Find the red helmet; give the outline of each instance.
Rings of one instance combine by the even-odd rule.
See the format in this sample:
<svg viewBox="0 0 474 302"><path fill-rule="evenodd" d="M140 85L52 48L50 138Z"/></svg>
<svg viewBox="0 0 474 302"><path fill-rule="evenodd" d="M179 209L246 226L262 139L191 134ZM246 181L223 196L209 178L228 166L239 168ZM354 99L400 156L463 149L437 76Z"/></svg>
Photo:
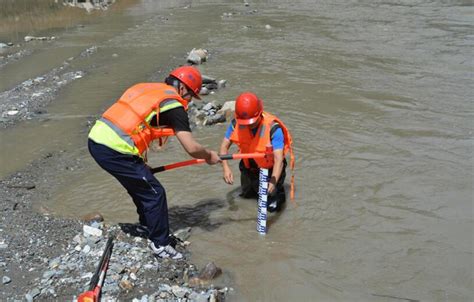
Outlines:
<svg viewBox="0 0 474 302"><path fill-rule="evenodd" d="M235 115L237 123L241 125L249 125L255 123L262 113L263 111L263 104L262 100L257 97L254 93L249 92L245 92L241 94L236 98L235 111Z"/></svg>
<svg viewBox="0 0 474 302"><path fill-rule="evenodd" d="M187 88L191 90L194 98L200 99L199 95L198 95L201 89L202 83L202 78L201 74L199 70L191 66L181 66L171 71L170 75L178 79L185 84Z"/></svg>

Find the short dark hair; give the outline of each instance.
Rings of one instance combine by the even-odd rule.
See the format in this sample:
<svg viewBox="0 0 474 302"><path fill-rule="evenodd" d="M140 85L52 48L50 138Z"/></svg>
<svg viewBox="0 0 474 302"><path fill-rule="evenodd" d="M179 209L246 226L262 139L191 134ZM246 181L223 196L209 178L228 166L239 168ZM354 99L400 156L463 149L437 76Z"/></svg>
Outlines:
<svg viewBox="0 0 474 302"><path fill-rule="evenodd" d="M177 89L179 88L179 84L181 83L176 77L172 76L168 76L168 78L167 76L164 82L168 85L175 87Z"/></svg>

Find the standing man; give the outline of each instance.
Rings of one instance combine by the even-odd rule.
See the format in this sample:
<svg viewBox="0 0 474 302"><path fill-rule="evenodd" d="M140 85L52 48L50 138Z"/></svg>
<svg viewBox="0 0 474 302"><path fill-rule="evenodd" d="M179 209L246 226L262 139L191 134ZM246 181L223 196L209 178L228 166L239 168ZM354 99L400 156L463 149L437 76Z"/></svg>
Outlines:
<svg viewBox="0 0 474 302"><path fill-rule="evenodd" d="M128 192L136 206L140 225L147 229L150 241L149 247L157 257L163 258L182 259L182 254L177 251L171 243L169 232L168 211L165 189L153 175L146 163L146 154L152 141L157 140L160 145L170 136L175 136L188 154L195 158L205 159L208 164L212 165L220 162L218 154L203 147L192 136L186 111L190 100L194 97L200 99L198 95L202 84L202 76L196 68L189 66L183 66L172 71L163 83L142 83L134 85L125 92L116 103L111 106L94 125L89 134L88 147L92 156L99 165L117 179Z"/></svg>
<svg viewBox="0 0 474 302"><path fill-rule="evenodd" d="M273 162L266 159L244 159L240 161L239 166L241 174L241 196L245 198L258 197L259 175L259 168L268 168L271 177L269 182L268 191L269 196L267 204L267 208L269 212L276 212L281 210L282 205L286 200L285 190L283 186L286 174L285 170L287 165L285 155L290 151L291 161L291 167L293 170L294 162L292 147L292 138L287 128L281 120L267 112L263 111L263 102L253 93L249 92L245 92L236 97L235 112L235 118L228 127L220 148L220 154L226 154L233 142L239 147L241 153L265 153L267 146L272 146L273 150ZM233 184L233 174L227 162L222 161L224 181L229 184ZM292 180L292 196L293 194L293 178Z"/></svg>

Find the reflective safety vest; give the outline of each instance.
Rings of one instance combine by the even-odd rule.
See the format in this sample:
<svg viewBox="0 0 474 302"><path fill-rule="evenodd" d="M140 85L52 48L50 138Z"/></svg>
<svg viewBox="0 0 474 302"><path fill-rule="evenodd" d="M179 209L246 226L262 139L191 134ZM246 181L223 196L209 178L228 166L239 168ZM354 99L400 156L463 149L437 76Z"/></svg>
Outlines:
<svg viewBox="0 0 474 302"><path fill-rule="evenodd" d="M271 146L271 129L276 123L282 128L284 139L284 147L283 151L284 155L290 153L290 167L292 172L291 185L291 197L293 200L294 184L294 156L292 146L293 141L289 130L279 118L264 111L262 114L262 119L254 136L252 130L247 126L240 125L237 123L230 137L230 141L238 146L241 153L265 153L268 146ZM269 160L266 158L254 158L259 168L266 168L268 169L273 167L273 160ZM248 159L243 159L245 167L250 168L250 164Z"/></svg>
<svg viewBox="0 0 474 302"><path fill-rule="evenodd" d="M153 140L159 139L161 144L162 139L171 136L175 134L173 129L169 127L154 127L149 124L155 115L157 120L157 125L159 125L159 113L167 111L179 107L183 107L186 111L188 102L179 95L174 87L161 83L139 83L126 90L117 102L104 112L101 119L98 120L89 133L89 138L97 143L105 145L114 150L121 153L137 155L143 157Z"/></svg>

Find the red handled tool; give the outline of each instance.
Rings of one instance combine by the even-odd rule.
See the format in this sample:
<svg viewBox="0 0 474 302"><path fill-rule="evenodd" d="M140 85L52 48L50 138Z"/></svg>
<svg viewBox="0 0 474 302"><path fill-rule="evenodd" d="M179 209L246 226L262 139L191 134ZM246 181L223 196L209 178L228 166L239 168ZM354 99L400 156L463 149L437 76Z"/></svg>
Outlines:
<svg viewBox="0 0 474 302"><path fill-rule="evenodd" d="M194 159L166 165L153 168L151 170L153 174L177 168L198 164L204 163L206 161L203 159ZM223 160L243 159L258 158L263 158L272 156L274 154L268 153L237 153L235 154L226 154L220 155L220 159Z"/></svg>
<svg viewBox="0 0 474 302"><path fill-rule="evenodd" d="M104 251L98 267L96 272L92 278L90 284L89 290L81 294L78 298L78 302L96 302L100 301L101 290L105 277L109 262L111 257L113 245L114 236L111 236L108 240Z"/></svg>

